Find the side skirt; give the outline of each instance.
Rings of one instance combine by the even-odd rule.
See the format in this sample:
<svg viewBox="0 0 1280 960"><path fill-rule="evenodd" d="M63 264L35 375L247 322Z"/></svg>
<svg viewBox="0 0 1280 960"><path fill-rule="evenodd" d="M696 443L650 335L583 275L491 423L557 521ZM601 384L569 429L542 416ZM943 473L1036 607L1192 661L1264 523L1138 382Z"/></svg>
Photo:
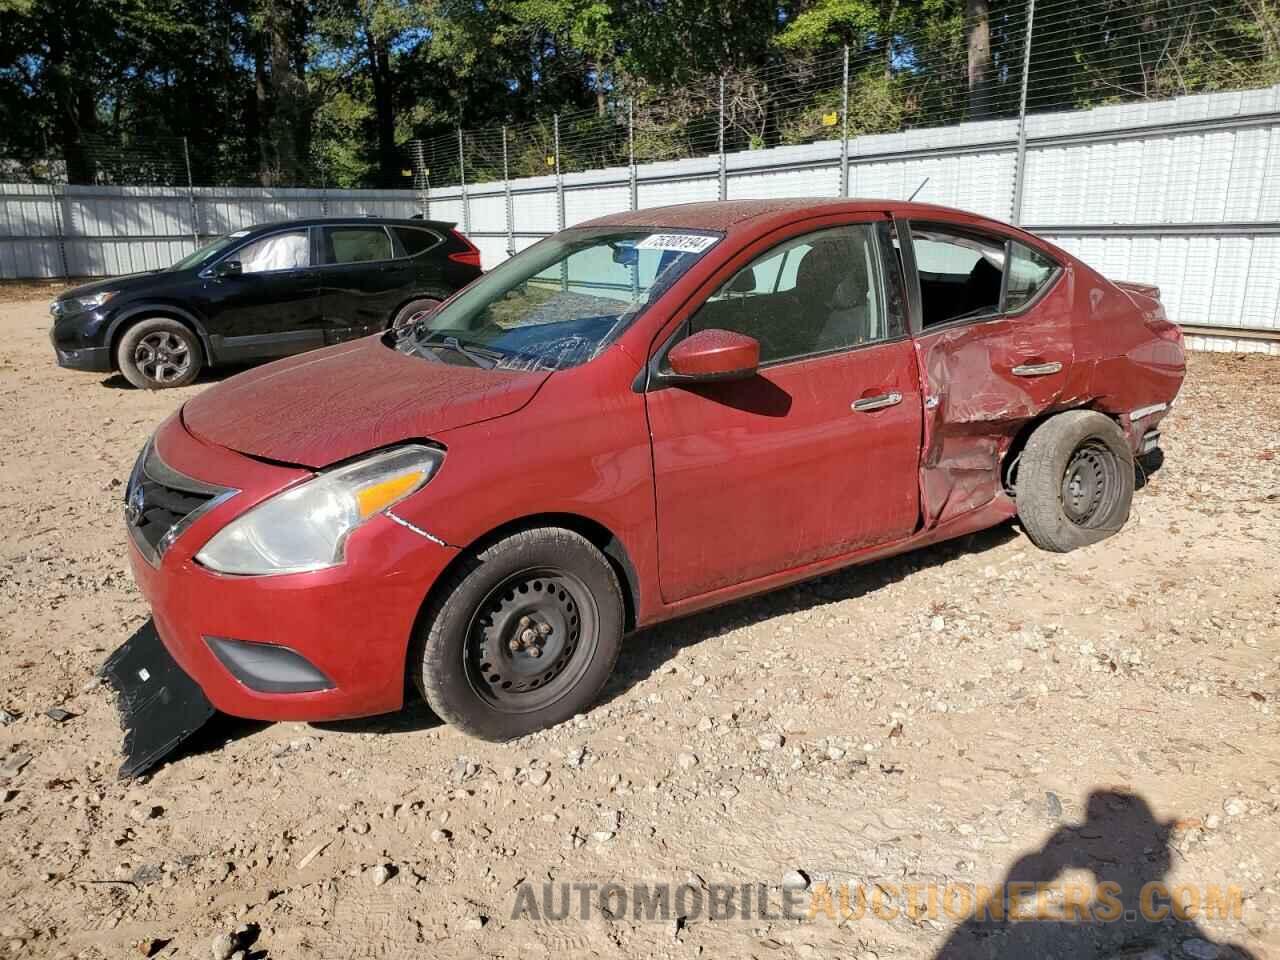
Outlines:
<svg viewBox="0 0 1280 960"><path fill-rule="evenodd" d="M691 597L668 606L638 626L646 627L671 619L714 607L745 597L763 593L815 578L842 568L859 565L894 556L922 547L992 527L1017 515L1016 507L1012 499L1002 492L983 506L930 529L920 531L904 539L860 550L782 571L729 587Z"/></svg>

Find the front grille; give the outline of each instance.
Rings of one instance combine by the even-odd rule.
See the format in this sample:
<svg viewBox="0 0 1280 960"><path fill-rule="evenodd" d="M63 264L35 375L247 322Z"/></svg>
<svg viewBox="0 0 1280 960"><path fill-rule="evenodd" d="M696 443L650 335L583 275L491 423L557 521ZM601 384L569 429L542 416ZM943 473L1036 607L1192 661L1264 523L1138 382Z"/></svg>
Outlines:
<svg viewBox="0 0 1280 960"><path fill-rule="evenodd" d="M126 522L130 535L140 551L153 565L157 564L174 541L201 515L236 493L235 489L219 486L185 476L169 467L160 457L153 443L149 442L140 455L126 488L125 503Z"/></svg>

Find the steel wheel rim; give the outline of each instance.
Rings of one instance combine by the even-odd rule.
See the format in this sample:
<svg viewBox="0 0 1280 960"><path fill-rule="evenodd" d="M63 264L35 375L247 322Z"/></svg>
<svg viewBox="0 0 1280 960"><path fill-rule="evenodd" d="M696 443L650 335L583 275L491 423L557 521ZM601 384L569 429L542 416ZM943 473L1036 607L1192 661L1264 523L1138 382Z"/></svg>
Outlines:
<svg viewBox="0 0 1280 960"><path fill-rule="evenodd" d="M598 642L599 616L595 601L585 583L575 575L557 568L537 567L513 573L492 589L478 605L469 622L464 656L466 676L474 692L494 710L512 715L547 708L560 700L576 685L593 658Z"/></svg>
<svg viewBox="0 0 1280 960"><path fill-rule="evenodd" d="M156 331L143 336L134 348L134 364L145 376L156 383L171 383L179 379L189 371L192 360L191 346L185 339L170 331Z"/></svg>
<svg viewBox="0 0 1280 960"><path fill-rule="evenodd" d="M1111 514L1120 494L1119 461L1113 452L1102 442L1092 439L1080 445L1073 453L1064 471L1061 489L1062 506L1066 517L1077 526L1095 528L1104 523Z"/></svg>

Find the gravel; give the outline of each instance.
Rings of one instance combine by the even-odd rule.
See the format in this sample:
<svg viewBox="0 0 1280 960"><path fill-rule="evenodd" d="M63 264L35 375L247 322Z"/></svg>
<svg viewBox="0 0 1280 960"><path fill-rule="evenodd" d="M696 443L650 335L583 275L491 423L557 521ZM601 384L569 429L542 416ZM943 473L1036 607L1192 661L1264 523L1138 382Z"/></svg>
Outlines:
<svg viewBox="0 0 1280 960"><path fill-rule="evenodd" d="M1189 382L1164 427L1165 459L1139 492L1127 527L1099 545L1064 557L1040 552L1010 525L676 621L631 636L598 705L561 727L503 745L468 740L416 707L399 716L333 724L251 724L216 717L192 748L139 783L116 780L121 734L109 690L90 682L105 656L148 616L127 570L120 520L120 488L145 437L179 404L209 383L158 394L119 389L119 379L53 369L44 303L0 304L0 605L0 829L7 867L0 875L0 942L13 954L101 960L135 954L139 937L171 940L159 957L440 955L931 957L955 929L951 920L865 917L853 922L606 917L590 897L584 923L575 900L565 920L510 920L522 883L541 901L543 883L762 884L777 894L779 883L999 884L1016 862L1064 864L1059 855L1087 837L1090 796L1138 795L1166 828L1169 850L1154 847L1125 861L1172 884L1238 884L1245 902L1241 920L1209 917L1144 949L1171 960L1228 942L1280 954L1280 728L1280 599L1276 587L1280 507L1280 363L1257 357L1193 355ZM54 724L42 712L56 702L77 719Z"/></svg>

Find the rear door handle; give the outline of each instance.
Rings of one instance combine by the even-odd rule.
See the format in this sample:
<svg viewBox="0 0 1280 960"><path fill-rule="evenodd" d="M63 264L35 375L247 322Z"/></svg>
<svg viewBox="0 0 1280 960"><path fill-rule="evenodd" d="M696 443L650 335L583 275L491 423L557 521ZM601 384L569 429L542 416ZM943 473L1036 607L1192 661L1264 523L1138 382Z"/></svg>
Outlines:
<svg viewBox="0 0 1280 960"><path fill-rule="evenodd" d="M894 391L885 394L859 399L850 406L854 412L870 412L898 404L902 401L901 393Z"/></svg>
<svg viewBox="0 0 1280 960"><path fill-rule="evenodd" d="M1063 363L1056 361L1042 363L1017 365L1012 368L1012 373L1017 376L1028 377L1036 377L1054 374L1062 371Z"/></svg>

